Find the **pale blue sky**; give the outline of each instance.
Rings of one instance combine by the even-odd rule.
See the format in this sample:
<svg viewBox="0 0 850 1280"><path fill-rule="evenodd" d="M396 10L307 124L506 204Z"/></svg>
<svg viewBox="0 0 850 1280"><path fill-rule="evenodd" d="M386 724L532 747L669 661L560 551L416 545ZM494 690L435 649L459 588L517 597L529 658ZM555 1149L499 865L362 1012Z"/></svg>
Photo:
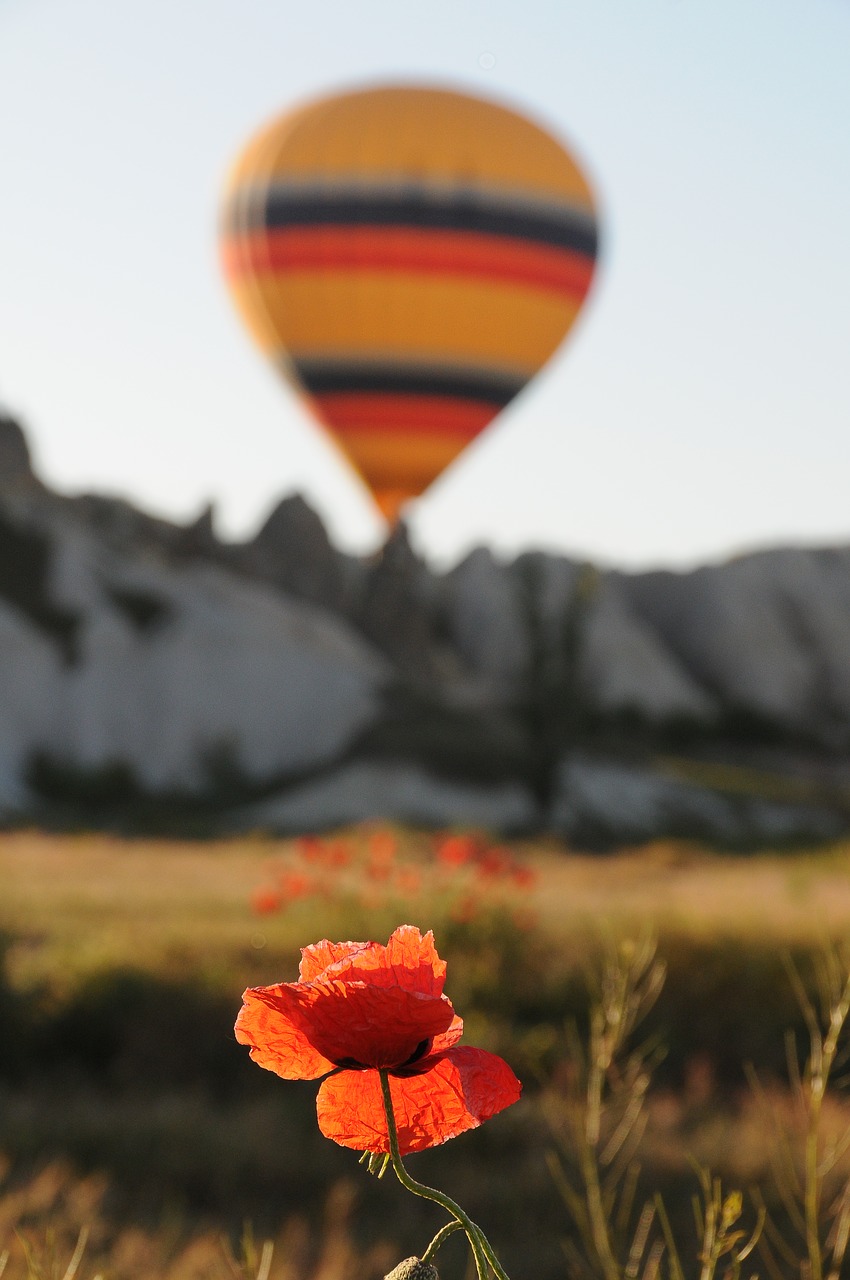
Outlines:
<svg viewBox="0 0 850 1280"><path fill-rule="evenodd" d="M604 254L595 290L575 332L541 376L410 513L415 540L426 555L443 564L482 540L507 553L536 544L626 565L684 564L778 542L850 542L850 4L845 0L303 0L0 0L0 399L27 422L41 472L62 490L97 489L127 494L153 510L186 519L214 498L225 536L250 532L281 493L300 488L323 514L339 544L361 550L376 543L380 527L367 498L248 342L219 278L215 247L216 206L224 172L246 137L270 115L307 96L377 80L437 82L486 93L531 114L578 151L597 189L603 214Z"/></svg>

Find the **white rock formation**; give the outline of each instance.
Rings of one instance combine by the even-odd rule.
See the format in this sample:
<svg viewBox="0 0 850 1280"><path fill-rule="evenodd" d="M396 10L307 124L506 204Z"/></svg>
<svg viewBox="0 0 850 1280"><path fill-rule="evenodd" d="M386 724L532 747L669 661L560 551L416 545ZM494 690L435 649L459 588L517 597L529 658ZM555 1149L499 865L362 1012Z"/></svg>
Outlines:
<svg viewBox="0 0 850 1280"><path fill-rule="evenodd" d="M372 819L380 819L426 826L465 826L505 833L533 828L538 816L531 794L519 784L506 784L488 789L438 778L413 765L385 763L362 762L350 764L316 781L232 813L231 820L237 830L262 829L283 833L324 829Z"/></svg>
<svg viewBox="0 0 850 1280"><path fill-rule="evenodd" d="M777 550L747 556L723 565L705 567L688 574L660 573L622 577L621 583L636 612L660 633L690 674L729 704L769 718L790 731L811 732L827 738L836 731L846 736L850 726L850 551Z"/></svg>
<svg viewBox="0 0 850 1280"><path fill-rule="evenodd" d="M508 565L481 547L442 579L417 560L402 531L371 566L336 554L301 500L284 502L256 540L239 548L217 542L208 515L193 531L147 515L122 499L54 495L33 473L21 428L0 414L0 812L27 811L25 777L37 753L84 773L123 763L150 792L205 792L217 771L269 783L317 775L255 808L256 820L291 829L387 816L440 825L458 823L519 830L535 822L533 800L521 782L489 789L444 781L405 761L352 763L351 743L390 711L369 742L396 742L399 756L434 763L446 734L470 732L470 749L523 777L532 733L550 750L561 714L567 719L563 747L578 753L564 766L554 820L564 833L593 829L633 839L673 830L697 830L720 839L830 833L848 824L847 788L828 773L850 756L850 549L769 551L687 573L616 574L543 552L527 552ZM770 797L731 795L622 761L591 759L591 748L629 731L625 711L668 730L676 720L715 733L712 749L751 756L772 741L788 776L808 768L824 807L773 804ZM642 725L631 746L640 751L652 737Z"/></svg>
<svg viewBox="0 0 850 1280"><path fill-rule="evenodd" d="M605 577L598 580L582 623L579 679L594 707L605 713L635 711L648 720L656 722L679 718L709 723L717 712L714 701L696 682L656 632L634 612L615 578Z"/></svg>
<svg viewBox="0 0 850 1280"><path fill-rule="evenodd" d="M35 750L87 770L125 762L146 788L198 790L209 784L208 758L227 751L235 767L254 779L308 769L338 755L357 732L376 716L389 669L381 657L332 616L206 564L171 567L158 560L125 559L63 521L47 530L54 547L48 586L49 601L79 618L74 640L75 660L69 661L47 631L9 604L0 608L0 778L21 779ZM6 781L7 804L15 801L15 787Z"/></svg>
<svg viewBox="0 0 850 1280"><path fill-rule="evenodd" d="M550 827L568 838L601 843L646 840L662 834L693 836L710 840L733 843L837 837L845 828L840 814L814 805L775 802L756 795L723 793L644 766L577 756L562 763L558 793L550 815Z"/></svg>
<svg viewBox="0 0 850 1280"><path fill-rule="evenodd" d="M497 560L488 549L482 547L474 550L448 575L445 584L447 634L462 658L474 672L491 682L496 696L510 693L525 671L528 660L527 622L523 614L519 594L506 566Z"/></svg>
<svg viewBox="0 0 850 1280"><path fill-rule="evenodd" d="M27 798L23 777L25 763L38 746L49 740L61 661L55 645L23 620L17 611L0 601L0 812L17 810L25 806Z"/></svg>

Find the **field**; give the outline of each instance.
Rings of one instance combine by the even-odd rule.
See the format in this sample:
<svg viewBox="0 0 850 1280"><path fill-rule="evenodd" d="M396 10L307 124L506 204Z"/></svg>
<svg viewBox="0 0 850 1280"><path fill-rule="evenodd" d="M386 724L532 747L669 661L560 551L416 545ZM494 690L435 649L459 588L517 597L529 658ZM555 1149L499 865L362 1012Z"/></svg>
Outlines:
<svg viewBox="0 0 850 1280"><path fill-rule="evenodd" d="M645 1044L648 1085L640 1100L642 1135L634 1160L634 1210L621 1209L625 1235L645 1200L662 1191L687 1275L702 1273L690 1202L700 1184L694 1160L746 1194L741 1221L749 1232L763 1196L779 1229L794 1235L794 1214L776 1185L770 1163L784 1143L805 1142L805 1118L793 1096L794 1062L804 1058L808 1035L788 967L815 993L818 958L850 939L850 846L738 858L671 841L603 857L581 856L550 843L505 846L377 829L342 833L331 841L182 843L17 832L0 840L0 925L5 951L0 991L0 1174L0 1256L9 1248L8 1276L26 1275L24 1240L30 1240L30 1267L60 1278L82 1227L89 1230L80 1277L208 1277L257 1273L244 1232L277 1239L271 1275L301 1280L379 1277L402 1257L421 1250L440 1222L389 1177L380 1183L357 1167L357 1156L322 1139L315 1122L315 1084L287 1084L250 1063L231 1032L243 987L296 977L299 946L326 936L384 939L402 921L433 929L449 966L448 993L466 1020L466 1041L502 1053L525 1082L523 1101L475 1132L410 1160L413 1174L450 1192L487 1226L511 1276L625 1275L586 1255L563 1181L578 1169L574 1122L581 1072L574 1030L585 1043L600 972L620 973L653 937L667 980L607 1088L613 1118L632 1046ZM850 1128L850 1111L837 1091L827 1096L820 1121L825 1142ZM800 1273L775 1240L751 1269L778 1276ZM444 1276L464 1276L464 1250L451 1241L439 1260ZM763 1092L756 1098L744 1069L755 1063ZM788 1028L797 1036L789 1084Z"/></svg>

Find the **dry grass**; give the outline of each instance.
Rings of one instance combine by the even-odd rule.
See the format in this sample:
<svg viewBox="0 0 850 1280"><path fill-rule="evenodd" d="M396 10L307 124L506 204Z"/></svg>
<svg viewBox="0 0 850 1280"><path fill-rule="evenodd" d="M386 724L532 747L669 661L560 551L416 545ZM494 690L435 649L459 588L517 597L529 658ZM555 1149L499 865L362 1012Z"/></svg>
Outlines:
<svg viewBox="0 0 850 1280"><path fill-rule="evenodd" d="M661 841L605 857L560 853L551 849L533 859L542 871L540 899L541 923L548 928L569 928L604 921L622 933L647 924L657 932L685 932L696 938L727 936L747 940L753 937L812 945L850 933L850 842L812 851L736 855L718 854L689 842Z"/></svg>
<svg viewBox="0 0 850 1280"><path fill-rule="evenodd" d="M56 836L30 832L0 836L0 928L15 940L8 962L12 983L22 987L46 978L60 984L106 967L132 966L179 975L189 963L196 978L229 991L262 969L262 950L293 953L316 928L324 935L349 923L351 903L306 902L284 915L258 920L249 909L249 895L291 850L291 842L258 837L205 843L122 839L101 835ZM580 856L550 842L519 845L521 853L539 872L538 887L524 899L544 933L572 952L585 945L588 930L607 928L619 934L648 926L662 933L686 933L694 939L725 937L817 945L850 932L850 842L812 853L728 857L685 843L667 841L605 857ZM438 904L415 902L410 915L434 914ZM412 834L402 838L414 856L421 856L421 839ZM368 927L371 913L361 910L348 927ZM381 911L374 913L374 934L386 924Z"/></svg>
<svg viewBox="0 0 850 1280"><path fill-rule="evenodd" d="M258 929L248 905L249 889L261 880L279 845L261 840L197 844L166 841L125 840L101 835L57 836L23 832L0 837L0 881L4 886L0 909L0 926L17 940L8 959L13 980L23 986L46 977L58 983L64 973L70 980L103 967L140 966L156 971L179 972L189 959L195 973L216 977L220 955L229 961L250 949Z"/></svg>
<svg viewBox="0 0 850 1280"><path fill-rule="evenodd" d="M268 1280L377 1280L398 1260L390 1242L379 1240L365 1251L357 1247L350 1227L357 1200L352 1182L340 1182L328 1194L320 1230L312 1233L305 1219L291 1215L272 1241L254 1241L248 1227L239 1241L231 1241L213 1224L186 1223L175 1214L153 1227L116 1223L105 1210L109 1187L101 1176L79 1177L64 1162L53 1162L25 1180L4 1184L4 1169L0 1165L0 1272L5 1280L253 1280L259 1275Z"/></svg>
<svg viewBox="0 0 850 1280"><path fill-rule="evenodd" d="M41 1264L44 1276L62 1278L82 1230L86 1235L84 1258L77 1280L165 1280L228 1280L255 1275L246 1265L240 1240L228 1240L218 1225L182 1217L178 1210L164 1215L159 1222L129 1223L110 1214L111 1187L101 1174L82 1177L63 1161L54 1161L22 1179L14 1179L0 1158L0 1258L6 1249L11 1254L2 1280L24 1280L27 1276L27 1248ZM682 1092L661 1091L648 1099L647 1127L641 1145L641 1159L649 1179L644 1191L693 1182L692 1161L718 1172L730 1186L768 1185L776 1149L776 1134L766 1127L763 1113L753 1098L743 1094L732 1103L717 1096L710 1073L697 1068ZM320 1224L311 1226L304 1216L281 1211L282 1225L274 1235L274 1254L268 1280L377 1280L399 1260L399 1248L393 1241L392 1217L364 1249L353 1231L358 1217L356 1182L345 1180L329 1190ZM850 1105L833 1097L826 1109L823 1128L825 1142L838 1141L850 1129ZM768 1095L775 1121L790 1133L799 1125L798 1115L786 1091L775 1089ZM545 1226L553 1241L569 1234L570 1224L554 1203ZM385 1188L386 1206L397 1205L401 1190L388 1181ZM454 1274L460 1251L452 1264L447 1258L446 1274ZM850 1161L845 1157L840 1170L850 1174ZM254 1252L259 1259L263 1241L258 1238ZM357 1169L361 1182L371 1181Z"/></svg>
<svg viewBox="0 0 850 1280"><path fill-rule="evenodd" d="M765 1181L772 1152L763 1114L725 1071L722 1050L762 1062L761 1050L794 1015L793 996L777 987L780 949L811 949L850 936L850 842L814 852L729 856L671 840L605 857L582 856L546 841L516 845L518 856L539 871L538 882L521 902L535 926L504 941L497 932L451 933L451 911L434 896L371 908L346 892L341 872L339 895L299 900L278 915L258 917L250 908L251 894L292 857L292 842L261 837L206 843L118 839L100 835L56 836L27 832L0 836L0 931L11 939L7 979L13 992L47 986L59 1007L70 1007L88 977L124 967L201 986L235 1006L245 984L294 976L299 945L322 936L383 936L403 918L435 930L452 966L452 985L472 1040L496 1049L528 1069L538 1057L555 1089L564 1047L557 1028L573 1012L571 979L599 949L599 937L656 933L677 967L659 1014L683 1077L664 1076L647 1101L647 1128L641 1151L646 1173L681 1195L693 1158L739 1185ZM219 1227L192 1217L129 1223L111 1209L122 1176L115 1156L112 1179L81 1177L60 1161L33 1167L31 1154L44 1148L17 1138L27 1161L0 1186L0 1252L11 1250L3 1280L27 1276L25 1250L15 1230L33 1239L43 1276L61 1280L82 1226L91 1228L79 1280L212 1280L257 1274L225 1248ZM329 1191L328 1217L322 1230L282 1207L271 1280L359 1280L380 1275L399 1259L378 1228L371 1253L357 1247L350 1223L350 1191ZM469 1181L506 1222L501 1167L479 1169L472 1152L492 1150L528 1184L534 1236L556 1238L567 1225L558 1220L555 1191L535 1183L542 1104L531 1088L521 1108L456 1152L452 1175ZM137 1108L136 1093L112 1097L114 1078L105 1073L90 1105ZM850 1128L850 1106L832 1098L823 1123L836 1140ZM403 856L414 862L428 857L428 839L415 833L399 833ZM742 1052L736 1036L755 1012L764 1020L764 1037ZM793 1120L789 1095L767 1080L773 1114ZM539 1260L539 1275L561 1274L549 1254ZM69 1097L62 1122L77 1115ZM43 1106L23 1090L18 1102ZM338 1173L316 1185L334 1188ZM44 1110L44 1132L55 1121ZM6 1133L14 1131L12 1106ZM52 1004L39 1005L48 1019Z"/></svg>

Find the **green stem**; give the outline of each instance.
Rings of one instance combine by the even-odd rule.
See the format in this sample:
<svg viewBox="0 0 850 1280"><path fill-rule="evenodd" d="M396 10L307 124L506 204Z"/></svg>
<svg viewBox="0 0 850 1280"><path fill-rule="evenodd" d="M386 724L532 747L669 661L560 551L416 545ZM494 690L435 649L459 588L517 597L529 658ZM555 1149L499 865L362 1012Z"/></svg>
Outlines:
<svg viewBox="0 0 850 1280"><path fill-rule="evenodd" d="M475 1262L479 1280L485 1280L488 1263L499 1280L510 1280L499 1262L491 1245L482 1231L456 1202L444 1193L419 1182L412 1178L403 1165L399 1148L388 1074L385 1069L380 1069L379 1074L387 1123L391 1159L396 1176L403 1186L414 1194L438 1204L449 1212L466 1233Z"/></svg>
<svg viewBox="0 0 850 1280"><path fill-rule="evenodd" d="M597 1162L598 1152L588 1146L582 1153L581 1164L584 1181L591 1235L600 1265L606 1280L619 1280L620 1269L612 1252L607 1215L603 1201Z"/></svg>
<svg viewBox="0 0 850 1280"><path fill-rule="evenodd" d="M456 1231L462 1229L462 1223L457 1220L453 1220L440 1229L430 1243L421 1257L421 1262L429 1262L435 1255L447 1238Z"/></svg>
<svg viewBox="0 0 850 1280"><path fill-rule="evenodd" d="M822 1263L819 1226L820 1210L820 1181L818 1173L819 1153L820 1099L813 1097L810 1104L811 1110L805 1146L805 1182L804 1205L808 1259L812 1280L822 1280Z"/></svg>

